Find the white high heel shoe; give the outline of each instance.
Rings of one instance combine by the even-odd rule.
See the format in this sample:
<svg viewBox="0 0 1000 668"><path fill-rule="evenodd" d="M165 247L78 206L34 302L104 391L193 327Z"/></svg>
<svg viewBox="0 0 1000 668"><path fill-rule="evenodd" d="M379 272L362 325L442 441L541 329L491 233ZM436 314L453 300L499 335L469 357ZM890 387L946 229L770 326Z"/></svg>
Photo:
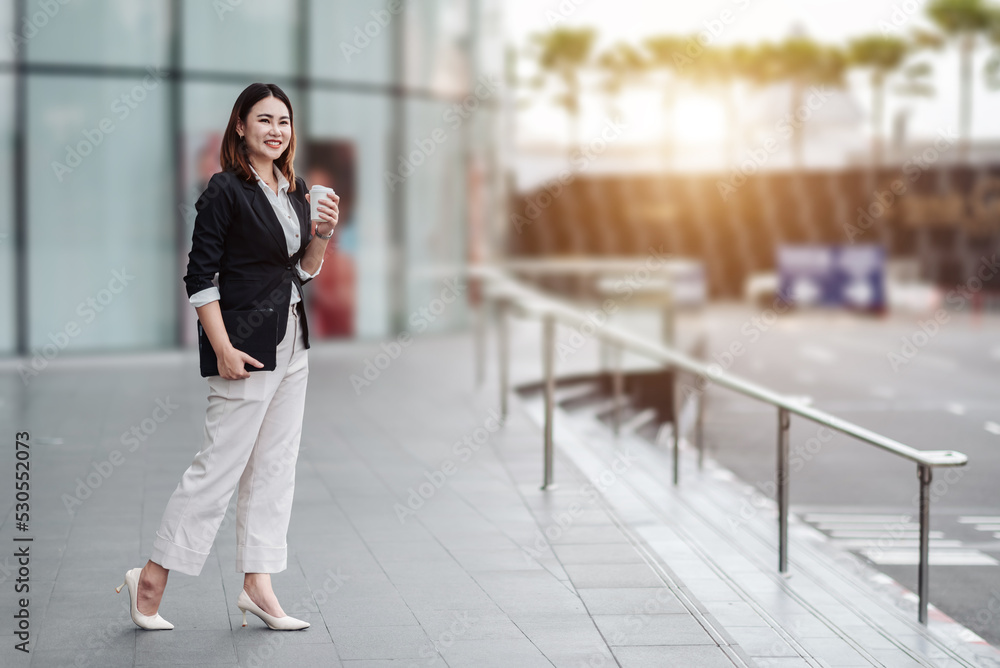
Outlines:
<svg viewBox="0 0 1000 668"><path fill-rule="evenodd" d="M247 626L246 615L248 611L259 617L271 630L300 630L310 627L309 623L287 615L279 618L272 616L265 612L252 601L244 589L243 589L238 597L237 606L243 613L242 624L243 628Z"/></svg>
<svg viewBox="0 0 1000 668"><path fill-rule="evenodd" d="M139 612L137 608L138 595L137 597L139 576L143 568L133 568L125 573L124 582L116 588L116 593L120 593L121 589L127 585L130 597L131 609L131 617L134 623L141 628L149 630L166 630L173 629L174 625L164 619L157 613L151 616L145 615Z"/></svg>

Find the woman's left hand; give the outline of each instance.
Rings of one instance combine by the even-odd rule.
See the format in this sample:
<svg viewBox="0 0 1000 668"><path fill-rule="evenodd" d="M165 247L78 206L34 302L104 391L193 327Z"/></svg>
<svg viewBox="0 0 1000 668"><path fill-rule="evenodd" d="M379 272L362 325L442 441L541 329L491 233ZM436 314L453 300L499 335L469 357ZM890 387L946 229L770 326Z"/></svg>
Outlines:
<svg viewBox="0 0 1000 668"><path fill-rule="evenodd" d="M340 197L335 193L331 195L327 193L321 200L317 207L321 221L311 221L312 227L312 234L320 234L324 236L331 234L335 228L339 220L339 205ZM311 202L310 193L305 193L306 202Z"/></svg>

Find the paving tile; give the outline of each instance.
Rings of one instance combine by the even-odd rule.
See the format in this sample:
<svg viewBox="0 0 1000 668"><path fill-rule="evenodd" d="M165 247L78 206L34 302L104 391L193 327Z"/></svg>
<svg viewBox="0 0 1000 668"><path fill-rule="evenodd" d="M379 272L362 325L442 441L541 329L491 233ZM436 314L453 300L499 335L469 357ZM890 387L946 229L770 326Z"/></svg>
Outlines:
<svg viewBox="0 0 1000 668"><path fill-rule="evenodd" d="M646 563L627 563L625 564L570 564L564 566L566 572L577 589L606 588L661 587L666 584Z"/></svg>
<svg viewBox="0 0 1000 668"><path fill-rule="evenodd" d="M655 614L651 615L595 615L594 620L609 645L613 646L628 645L681 645L716 644L706 630L689 614Z"/></svg>
<svg viewBox="0 0 1000 668"><path fill-rule="evenodd" d="M175 629L168 631L146 632L141 630L136 632L135 654L137 666L151 663L168 662L177 665L188 665L198 663L236 663L237 657L231 631L187 631Z"/></svg>
<svg viewBox="0 0 1000 668"><path fill-rule="evenodd" d="M293 645L280 637L296 634L271 632L275 637L272 642L255 646L241 645L236 648L240 665L251 666L266 666L270 668L302 668L306 666L322 666L326 668L340 668L342 665L335 647L331 644L318 645L314 644Z"/></svg>
<svg viewBox="0 0 1000 668"><path fill-rule="evenodd" d="M807 652L820 661L824 661L831 666L838 667L870 666L871 662L866 659L845 641L839 638L805 638L800 641Z"/></svg>
<svg viewBox="0 0 1000 668"><path fill-rule="evenodd" d="M653 587L651 588L596 588L579 590L579 594L591 615L654 614L685 613L688 611L670 589Z"/></svg>
<svg viewBox="0 0 1000 668"><path fill-rule="evenodd" d="M331 627L331 632L335 645L342 660L361 659L416 659L434 654L430 640L419 626L414 627L404 626L363 626L347 627Z"/></svg>
<svg viewBox="0 0 1000 668"><path fill-rule="evenodd" d="M727 628L734 627L767 627L771 626L764 618L747 603L743 602L708 602L703 605L709 613L723 626Z"/></svg>
<svg viewBox="0 0 1000 668"><path fill-rule="evenodd" d="M621 668L661 668L677 666L704 668L733 668L733 663L721 649L715 646L620 646L612 648Z"/></svg>
<svg viewBox="0 0 1000 668"><path fill-rule="evenodd" d="M582 564L592 565L602 564L646 563L644 559L631 544L618 543L602 544L580 544L582 545L557 543L553 546L553 550L563 565Z"/></svg>
<svg viewBox="0 0 1000 668"><path fill-rule="evenodd" d="M480 641L472 640L459 640L441 652L448 665L457 668L461 667L490 668L508 668L513 665L522 668L551 668L552 664L528 639L493 639Z"/></svg>
<svg viewBox="0 0 1000 668"><path fill-rule="evenodd" d="M726 626L726 632L733 637L748 654L753 657L796 657L800 656L799 652L770 628L752 627L742 627Z"/></svg>

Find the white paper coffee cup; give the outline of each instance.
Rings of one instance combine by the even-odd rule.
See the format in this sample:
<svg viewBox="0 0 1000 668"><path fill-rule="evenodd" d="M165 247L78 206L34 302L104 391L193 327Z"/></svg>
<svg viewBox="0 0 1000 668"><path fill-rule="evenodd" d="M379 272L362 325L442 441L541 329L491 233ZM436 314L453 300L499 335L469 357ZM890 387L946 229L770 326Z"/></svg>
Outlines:
<svg viewBox="0 0 1000 668"><path fill-rule="evenodd" d="M320 221L321 219L319 215L318 208L319 200L326 196L327 193L331 194L335 194L335 191L331 188L319 185L313 185L310 190L310 202L311 214L310 219L313 221Z"/></svg>

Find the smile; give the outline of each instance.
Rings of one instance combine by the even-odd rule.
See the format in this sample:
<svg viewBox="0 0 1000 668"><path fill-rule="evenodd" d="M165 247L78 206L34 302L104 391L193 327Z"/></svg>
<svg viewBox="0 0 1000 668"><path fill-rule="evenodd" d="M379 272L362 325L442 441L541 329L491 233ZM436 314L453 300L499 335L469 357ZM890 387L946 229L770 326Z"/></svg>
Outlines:
<svg viewBox="0 0 1000 668"><path fill-rule="evenodd" d="M265 144L274 148L278 148L281 146L281 142L276 140L268 140L270 141L265 141Z"/></svg>

